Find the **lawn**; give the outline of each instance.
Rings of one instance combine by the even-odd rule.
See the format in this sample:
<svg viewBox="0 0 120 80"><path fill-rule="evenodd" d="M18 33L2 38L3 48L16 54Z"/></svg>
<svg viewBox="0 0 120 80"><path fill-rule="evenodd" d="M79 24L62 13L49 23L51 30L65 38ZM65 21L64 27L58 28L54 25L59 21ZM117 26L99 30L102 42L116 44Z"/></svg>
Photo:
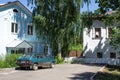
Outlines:
<svg viewBox="0 0 120 80"><path fill-rule="evenodd" d="M116 66L112 67L114 66L108 66L102 71L104 72L99 72L94 78L94 80L120 80L120 67L114 67Z"/></svg>

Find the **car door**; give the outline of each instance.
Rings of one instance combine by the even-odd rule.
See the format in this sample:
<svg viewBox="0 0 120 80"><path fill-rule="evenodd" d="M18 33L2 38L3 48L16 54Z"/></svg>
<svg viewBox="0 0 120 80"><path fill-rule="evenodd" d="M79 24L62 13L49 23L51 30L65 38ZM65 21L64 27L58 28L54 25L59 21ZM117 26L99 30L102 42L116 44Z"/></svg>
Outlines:
<svg viewBox="0 0 120 80"><path fill-rule="evenodd" d="M42 66L46 66L47 60L46 56L45 56L42 54L40 54L38 60L39 62Z"/></svg>

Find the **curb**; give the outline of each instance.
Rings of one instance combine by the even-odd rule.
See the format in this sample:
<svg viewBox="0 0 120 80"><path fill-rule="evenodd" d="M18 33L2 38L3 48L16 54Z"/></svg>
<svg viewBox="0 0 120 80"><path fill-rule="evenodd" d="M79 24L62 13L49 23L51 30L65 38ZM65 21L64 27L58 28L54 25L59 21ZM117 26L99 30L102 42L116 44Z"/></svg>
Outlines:
<svg viewBox="0 0 120 80"><path fill-rule="evenodd" d="M11 70L15 70L15 68L0 68L0 71L4 71Z"/></svg>
<svg viewBox="0 0 120 80"><path fill-rule="evenodd" d="M90 77L90 80L94 80L93 79L97 74L99 72L103 72L103 70L105 67L104 65L102 68L97 71L94 75Z"/></svg>

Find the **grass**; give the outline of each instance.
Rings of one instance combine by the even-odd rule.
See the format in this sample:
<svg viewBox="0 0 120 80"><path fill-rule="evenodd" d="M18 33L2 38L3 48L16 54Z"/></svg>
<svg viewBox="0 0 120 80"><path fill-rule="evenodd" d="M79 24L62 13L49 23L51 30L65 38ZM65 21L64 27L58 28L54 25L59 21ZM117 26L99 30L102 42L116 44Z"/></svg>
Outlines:
<svg viewBox="0 0 120 80"><path fill-rule="evenodd" d="M103 72L99 72L94 78L94 80L120 80L120 67L117 67L113 66L115 67L111 66L110 67L106 67Z"/></svg>

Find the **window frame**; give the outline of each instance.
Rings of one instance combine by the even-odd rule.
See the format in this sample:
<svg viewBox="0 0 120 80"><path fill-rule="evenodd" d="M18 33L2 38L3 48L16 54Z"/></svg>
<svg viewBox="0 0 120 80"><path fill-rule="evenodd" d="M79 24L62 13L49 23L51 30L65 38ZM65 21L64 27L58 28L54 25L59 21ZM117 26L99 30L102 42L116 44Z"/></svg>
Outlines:
<svg viewBox="0 0 120 80"><path fill-rule="evenodd" d="M112 28L108 28L108 38L110 38L112 30Z"/></svg>
<svg viewBox="0 0 120 80"><path fill-rule="evenodd" d="M97 58L103 58L103 53L101 52L97 52Z"/></svg>
<svg viewBox="0 0 120 80"><path fill-rule="evenodd" d="M33 25L28 24L28 28L27 33L29 35L33 35Z"/></svg>
<svg viewBox="0 0 120 80"><path fill-rule="evenodd" d="M12 22L11 25L11 33L14 34L18 34L18 23Z"/></svg>
<svg viewBox="0 0 120 80"><path fill-rule="evenodd" d="M12 49L11 52L11 54L24 54L22 50L16 50Z"/></svg>
<svg viewBox="0 0 120 80"><path fill-rule="evenodd" d="M44 53L47 57L49 49L48 45L45 45L44 48Z"/></svg>
<svg viewBox="0 0 120 80"><path fill-rule="evenodd" d="M110 58L115 59L116 59L116 52L110 52Z"/></svg>
<svg viewBox="0 0 120 80"><path fill-rule="evenodd" d="M29 53L33 52L33 48L28 48L28 53Z"/></svg>
<svg viewBox="0 0 120 80"><path fill-rule="evenodd" d="M97 39L100 39L101 37L101 28L95 28L95 34L94 33L95 37L93 38ZM96 32L98 32L98 36L96 33Z"/></svg>

